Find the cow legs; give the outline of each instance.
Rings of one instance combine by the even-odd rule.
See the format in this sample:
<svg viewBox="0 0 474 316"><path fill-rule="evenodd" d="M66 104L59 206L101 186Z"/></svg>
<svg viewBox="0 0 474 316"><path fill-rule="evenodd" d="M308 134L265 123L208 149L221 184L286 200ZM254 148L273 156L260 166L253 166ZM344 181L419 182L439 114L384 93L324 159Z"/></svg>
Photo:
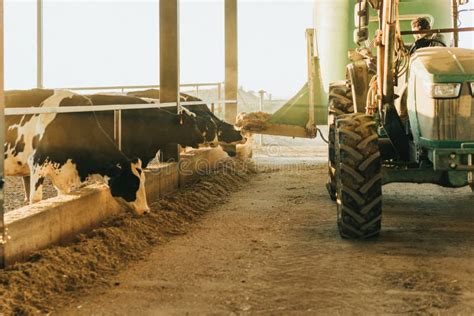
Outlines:
<svg viewBox="0 0 474 316"><path fill-rule="evenodd" d="M27 202L29 201L30 195L30 176L23 176L22 179L24 194L24 201Z"/></svg>
<svg viewBox="0 0 474 316"><path fill-rule="evenodd" d="M29 196L30 204L38 202L42 200L43 194L43 188L44 176L40 176L33 173L30 177L30 192Z"/></svg>
<svg viewBox="0 0 474 316"><path fill-rule="evenodd" d="M43 196L43 184L45 176L43 168L41 166L34 164L31 157L29 160L30 173L29 190L29 200L31 204L41 201Z"/></svg>
<svg viewBox="0 0 474 316"><path fill-rule="evenodd" d="M81 183L75 164L74 165L69 159L64 165L60 166L52 167L48 168L48 175L51 179L53 184L57 191L59 195L69 194L73 189L79 187Z"/></svg>

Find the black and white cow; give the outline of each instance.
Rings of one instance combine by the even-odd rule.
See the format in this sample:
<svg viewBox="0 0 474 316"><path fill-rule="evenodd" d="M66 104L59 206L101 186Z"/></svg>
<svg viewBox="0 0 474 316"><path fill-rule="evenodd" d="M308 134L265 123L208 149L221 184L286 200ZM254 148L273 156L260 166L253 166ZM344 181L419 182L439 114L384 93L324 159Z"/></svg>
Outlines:
<svg viewBox="0 0 474 316"><path fill-rule="evenodd" d="M229 145L234 145L246 143L246 138L232 125L220 119L214 115L207 105L203 103L204 104L190 105L184 105L183 107L196 114L197 117L204 118L208 120L212 120L217 126L217 136L220 144L227 149ZM160 91L157 89L147 89L149 90L135 91L128 92L128 95L144 98L159 99L160 95ZM180 97L181 102L190 101L202 101L201 99L181 92ZM163 109L165 109L171 112L176 112L176 107L168 107ZM230 155L234 155L236 153L229 153Z"/></svg>
<svg viewBox="0 0 474 316"><path fill-rule="evenodd" d="M149 210L144 186L145 178L141 160L137 158L130 159L117 149L113 141L104 131L93 112L86 112L82 113L72 113L10 116L6 118L7 129L5 147L5 176L29 176L29 199L31 203L42 200L42 185L45 177L50 177L59 194L68 193L74 187L89 178L99 178L103 180L109 185L112 195L139 214L143 214ZM92 105L91 101L87 98L65 90L41 90L36 89L24 91L7 91L5 95L6 107L53 107Z"/></svg>
<svg viewBox="0 0 474 316"><path fill-rule="evenodd" d="M196 114L184 107L181 109L185 111L190 115L196 117L196 121L199 129L203 135L205 142L201 145L204 147L215 147L219 144L217 136L217 125L213 120L206 116L197 116ZM153 98L143 97L139 97L146 102L149 103L161 104L160 103L159 99ZM175 113L176 107L162 107L162 109L167 111L171 113ZM149 91L151 95L156 95L154 91ZM159 94L159 90L157 90Z"/></svg>
<svg viewBox="0 0 474 316"><path fill-rule="evenodd" d="M224 121L218 118L209 108L206 104L198 104L194 105L183 106L188 109L194 113L199 117L208 117L216 123L218 131L218 138L220 143L226 145L232 145L241 144L245 143L246 139L241 133L235 126ZM187 101L203 101L195 97L187 95L183 93L180 95Z"/></svg>
<svg viewBox="0 0 474 316"><path fill-rule="evenodd" d="M205 136L210 135L215 139L215 124L213 129L207 125L207 121L199 119L185 111L179 114L171 113L158 108L148 109L122 110L122 150L126 155L139 157L142 160L144 168L155 157L157 152L166 146L172 144L179 144L183 146L197 147L201 144L205 142ZM96 105L129 104L146 104L146 100L136 97L115 95L99 94L86 96ZM97 118L107 134L113 136L114 128L114 120L113 113L107 111L96 113Z"/></svg>

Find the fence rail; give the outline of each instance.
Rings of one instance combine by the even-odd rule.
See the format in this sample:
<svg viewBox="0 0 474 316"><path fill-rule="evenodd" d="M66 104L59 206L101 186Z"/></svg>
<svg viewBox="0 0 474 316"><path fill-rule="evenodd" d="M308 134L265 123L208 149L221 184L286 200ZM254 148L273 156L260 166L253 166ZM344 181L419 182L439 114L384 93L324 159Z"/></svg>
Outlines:
<svg viewBox="0 0 474 316"><path fill-rule="evenodd" d="M117 86L108 86L74 87L64 87L54 88L56 89L60 89L77 91L84 90L124 90L137 89L156 88L160 88L160 85L122 85L124 86L121 85ZM180 87L195 87L216 86L223 85L223 82L214 82L210 83L196 83L180 84Z"/></svg>
<svg viewBox="0 0 474 316"><path fill-rule="evenodd" d="M54 107L41 107L19 108L5 108L5 116L20 115L48 114L57 113L71 113L90 112L103 111L124 110L128 110L149 109L166 107L177 106L178 102L171 102L167 103L145 104L126 104L108 105L76 106ZM211 102L201 101L188 101L179 103L181 105L189 105L208 104ZM223 100L223 104L232 103L236 103L236 100Z"/></svg>
<svg viewBox="0 0 474 316"><path fill-rule="evenodd" d="M199 97L199 87L217 87L217 99L211 100L212 99L202 100L211 105L211 111L215 114L215 104L217 104L217 108L220 115L222 114L222 106L226 103L230 102L224 102L223 98L222 89L224 82L207 82L203 83L187 83L179 85L180 88L185 87L195 87L196 97ZM142 89L156 88L160 88L160 85L120 85L116 86L100 86L78 87L69 87L49 88L52 89L58 89L76 91L82 91L86 90L93 91L119 90L123 93L127 90Z"/></svg>
<svg viewBox="0 0 474 316"><path fill-rule="evenodd" d="M86 112L109 111L114 111L114 140L117 146L121 151L122 147L122 111L125 110L152 109L183 105L188 105L209 104L205 101L186 101L182 102L172 102L148 104L128 104L106 105L76 106L54 107L40 107L18 108L4 108L4 116L27 115L51 114L58 113L81 113ZM236 103L236 100L221 100L220 104L232 103ZM211 109L214 113L214 103L211 103Z"/></svg>
<svg viewBox="0 0 474 316"><path fill-rule="evenodd" d="M126 90L139 89L160 88L160 85L120 85L116 86L101 86L79 87L72 87L54 88L59 89L77 91L87 90L91 91L116 90L121 90L122 94ZM210 82L212 83L206 82L208 83L195 83L179 84L180 88L185 87L194 87L196 92L196 97L199 97L199 87L217 87L217 100L214 102L221 106L222 102L222 86L225 84L222 82Z"/></svg>

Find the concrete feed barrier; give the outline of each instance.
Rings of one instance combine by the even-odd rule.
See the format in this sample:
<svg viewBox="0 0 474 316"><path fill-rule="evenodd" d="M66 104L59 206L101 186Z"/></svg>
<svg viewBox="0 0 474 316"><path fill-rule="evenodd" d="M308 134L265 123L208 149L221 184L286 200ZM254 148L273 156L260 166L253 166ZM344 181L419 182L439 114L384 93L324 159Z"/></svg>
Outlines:
<svg viewBox="0 0 474 316"><path fill-rule="evenodd" d="M5 220L7 240L5 247L5 264L9 265L25 259L33 252L54 244L63 244L73 239L76 234L89 230L110 216L122 212L121 206L111 197L110 192L105 185L91 185L76 192L69 194L48 199L35 204L26 206L5 214Z"/></svg>
<svg viewBox="0 0 474 316"><path fill-rule="evenodd" d="M158 165L149 165L146 170L146 177L145 184L147 196L147 201L153 201L157 199L161 198L168 194L178 190L179 186L178 177L179 179L177 164L175 163L170 163L164 164L162 163Z"/></svg>
<svg viewBox="0 0 474 316"><path fill-rule="evenodd" d="M52 198L8 212L5 216L7 242L5 246L5 262L8 266L15 262L25 260L34 252L52 245L65 244L73 240L79 233L88 231L97 226L107 218L125 211L114 199L105 185L96 184L88 186L70 194ZM146 183L147 197L149 202L156 200L178 190L179 186L183 186L203 173L203 161L207 161L208 168L215 168L218 160L228 157L220 148L210 149L206 148L183 154L179 165L175 163L153 165L146 169Z"/></svg>
<svg viewBox="0 0 474 316"><path fill-rule="evenodd" d="M191 183L200 176L201 176L216 168L217 164L220 160L229 157L222 149L218 148L208 149L203 149L189 152L181 153L180 156L180 162L178 167L179 173L179 185L183 187Z"/></svg>

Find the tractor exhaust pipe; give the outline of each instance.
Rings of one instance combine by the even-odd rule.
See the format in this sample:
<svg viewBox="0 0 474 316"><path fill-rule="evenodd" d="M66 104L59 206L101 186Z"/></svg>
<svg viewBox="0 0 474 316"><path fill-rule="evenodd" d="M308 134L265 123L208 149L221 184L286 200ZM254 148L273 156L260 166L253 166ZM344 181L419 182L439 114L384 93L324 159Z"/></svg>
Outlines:
<svg viewBox="0 0 474 316"><path fill-rule="evenodd" d="M459 41L458 22L459 15L458 6L458 0L451 0L451 4L453 24L453 45L454 47L458 47L459 45Z"/></svg>

